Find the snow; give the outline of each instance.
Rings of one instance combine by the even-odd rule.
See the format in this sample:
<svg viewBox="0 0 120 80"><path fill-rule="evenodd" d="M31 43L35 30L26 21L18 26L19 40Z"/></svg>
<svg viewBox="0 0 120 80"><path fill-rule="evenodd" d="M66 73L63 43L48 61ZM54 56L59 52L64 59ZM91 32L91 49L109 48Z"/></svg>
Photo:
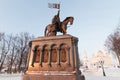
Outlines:
<svg viewBox="0 0 120 80"><path fill-rule="evenodd" d="M104 77L102 73L102 70L101 69L97 70L87 70L85 71L81 70L83 74L84 75L86 80L120 80L120 75L119 77L120 73L120 68L107 68L109 69L105 69L106 76ZM21 74L18 73L16 74L0 74L0 80L22 80L22 75L24 74L20 73Z"/></svg>
<svg viewBox="0 0 120 80"><path fill-rule="evenodd" d="M0 80L22 80L22 74L0 74Z"/></svg>
<svg viewBox="0 0 120 80"><path fill-rule="evenodd" d="M120 68L108 68L110 69L105 69L105 72L106 76L103 76L103 74L102 69L89 71L84 71L82 72L85 77L86 80L120 80Z"/></svg>

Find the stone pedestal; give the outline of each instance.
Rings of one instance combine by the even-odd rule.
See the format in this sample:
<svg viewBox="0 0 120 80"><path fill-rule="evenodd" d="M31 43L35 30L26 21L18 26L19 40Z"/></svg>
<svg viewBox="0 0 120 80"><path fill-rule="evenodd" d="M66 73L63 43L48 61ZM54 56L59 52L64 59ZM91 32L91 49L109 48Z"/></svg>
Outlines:
<svg viewBox="0 0 120 80"><path fill-rule="evenodd" d="M83 78L85 77L81 75L81 71L79 69L79 63L78 46L78 38L75 37L70 35L62 35L60 36L44 37L40 37L35 39L30 42L30 49L28 57L28 61L27 65L28 65L26 73L23 75L23 79L21 80L86 80Z"/></svg>

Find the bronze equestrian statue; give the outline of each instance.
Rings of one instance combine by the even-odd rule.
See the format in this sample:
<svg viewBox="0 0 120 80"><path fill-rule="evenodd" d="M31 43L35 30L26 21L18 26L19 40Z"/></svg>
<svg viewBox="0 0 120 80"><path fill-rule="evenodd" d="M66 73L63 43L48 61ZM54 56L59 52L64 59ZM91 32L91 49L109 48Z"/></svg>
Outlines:
<svg viewBox="0 0 120 80"><path fill-rule="evenodd" d="M52 24L47 25L45 29L44 35L47 36L56 36L57 32L59 32L63 33L63 35L67 33L66 31L67 29L67 25L69 22L71 26L73 23L74 18L70 16L71 17L67 17L61 22L60 23L59 12L58 10L58 14L54 16L52 20Z"/></svg>

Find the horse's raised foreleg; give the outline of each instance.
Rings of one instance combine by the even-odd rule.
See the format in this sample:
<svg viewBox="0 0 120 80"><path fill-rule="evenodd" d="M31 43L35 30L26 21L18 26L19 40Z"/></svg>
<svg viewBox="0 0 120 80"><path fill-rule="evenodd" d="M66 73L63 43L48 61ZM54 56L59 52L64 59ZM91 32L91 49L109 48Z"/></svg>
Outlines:
<svg viewBox="0 0 120 80"><path fill-rule="evenodd" d="M64 36L66 33L67 33L65 27L65 25L63 25L61 26L62 30Z"/></svg>

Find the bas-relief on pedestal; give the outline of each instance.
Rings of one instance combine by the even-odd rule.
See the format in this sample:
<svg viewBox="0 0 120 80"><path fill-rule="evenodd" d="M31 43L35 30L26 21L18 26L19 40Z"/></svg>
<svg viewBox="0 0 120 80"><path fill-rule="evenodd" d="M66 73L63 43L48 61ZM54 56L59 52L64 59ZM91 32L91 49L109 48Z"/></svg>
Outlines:
<svg viewBox="0 0 120 80"><path fill-rule="evenodd" d="M78 38L75 37L67 34L67 35L52 36L46 37L39 37L35 39L33 39L30 43L30 48L28 56L28 60L27 65L28 65L26 73L23 76L23 80L84 80L84 76L82 75L80 70L79 69L79 63L78 46Z"/></svg>

